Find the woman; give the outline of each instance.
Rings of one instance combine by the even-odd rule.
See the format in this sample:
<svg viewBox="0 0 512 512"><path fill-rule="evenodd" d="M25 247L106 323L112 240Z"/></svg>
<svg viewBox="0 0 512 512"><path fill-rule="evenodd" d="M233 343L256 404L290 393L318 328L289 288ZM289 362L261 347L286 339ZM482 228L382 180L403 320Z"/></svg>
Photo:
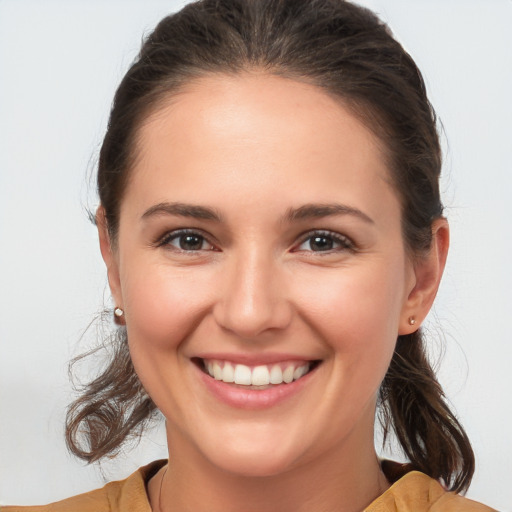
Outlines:
<svg viewBox="0 0 512 512"><path fill-rule="evenodd" d="M125 481L42 510L387 510L491 510L444 490L465 491L471 480L475 462L466 434L449 409L425 355L419 328L434 300L446 260L449 234L439 195L440 150L433 113L420 74L412 60L371 13L342 1L237 1L195 3L159 23L119 87L100 156L98 182L101 203L96 219L121 335L112 362L68 411L67 440L72 452L91 462L114 453L129 433L148 420L157 408L166 416L170 459L144 468ZM372 428L378 401L386 433L393 429L411 464L403 466L376 459Z"/></svg>

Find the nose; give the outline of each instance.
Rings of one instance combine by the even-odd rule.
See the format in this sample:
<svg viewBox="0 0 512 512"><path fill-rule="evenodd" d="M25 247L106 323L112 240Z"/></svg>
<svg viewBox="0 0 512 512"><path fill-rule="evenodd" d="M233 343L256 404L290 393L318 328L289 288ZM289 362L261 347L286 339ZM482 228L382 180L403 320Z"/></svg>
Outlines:
<svg viewBox="0 0 512 512"><path fill-rule="evenodd" d="M264 333L284 329L290 324L292 317L292 306L286 295L286 288L283 277L283 269L279 269L279 263L272 261L271 257L253 251L250 255L246 253L233 261L224 269L223 278L222 295L217 302L214 308L214 315L217 322L221 327L244 339L253 339Z"/></svg>

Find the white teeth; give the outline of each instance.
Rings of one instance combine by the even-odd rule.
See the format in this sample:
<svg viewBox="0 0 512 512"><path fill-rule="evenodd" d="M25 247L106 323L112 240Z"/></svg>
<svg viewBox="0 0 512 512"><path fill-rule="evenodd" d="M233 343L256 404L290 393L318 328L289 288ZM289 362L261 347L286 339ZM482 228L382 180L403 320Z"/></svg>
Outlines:
<svg viewBox="0 0 512 512"><path fill-rule="evenodd" d="M278 365L273 365L270 372L270 383L273 384L281 384L283 381L283 374L280 366Z"/></svg>
<svg viewBox="0 0 512 512"><path fill-rule="evenodd" d="M307 363L301 366L296 366L293 364L288 364L284 370L284 372L280 364L275 364L270 367L266 365L260 365L252 368L242 364L233 365L233 363L209 360L205 362L205 367L209 375L217 380L220 380L227 383L233 383L241 385L266 386L270 384L277 385L285 383L287 384L299 379L303 376L308 373L310 365Z"/></svg>
<svg viewBox="0 0 512 512"><path fill-rule="evenodd" d="M234 382L237 384L248 385L252 385L251 370L249 367L244 365L239 364L235 366L234 377Z"/></svg>
<svg viewBox="0 0 512 512"><path fill-rule="evenodd" d="M227 383L231 383L235 381L235 371L232 365L228 362L224 363L222 380Z"/></svg>
<svg viewBox="0 0 512 512"><path fill-rule="evenodd" d="M258 385L256 386L264 385L268 385L270 382L270 375L267 366L256 366L252 371L252 380L251 378L252 385Z"/></svg>
<svg viewBox="0 0 512 512"><path fill-rule="evenodd" d="M303 366L299 367L297 367L294 371L293 376L293 380L296 380L300 378L306 373L307 373L307 367Z"/></svg>
<svg viewBox="0 0 512 512"><path fill-rule="evenodd" d="M222 369L219 364L220 363L214 362L213 365L213 375L216 380L223 380L223 373Z"/></svg>
<svg viewBox="0 0 512 512"><path fill-rule="evenodd" d="M283 381L286 383L291 383L293 380L294 373L294 369L293 365L289 365L284 371L283 374Z"/></svg>

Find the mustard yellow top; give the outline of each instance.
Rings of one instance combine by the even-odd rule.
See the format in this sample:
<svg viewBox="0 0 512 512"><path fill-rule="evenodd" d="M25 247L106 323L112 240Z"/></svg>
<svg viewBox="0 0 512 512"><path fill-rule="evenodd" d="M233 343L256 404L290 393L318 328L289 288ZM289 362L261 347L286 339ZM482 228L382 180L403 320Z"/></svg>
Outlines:
<svg viewBox="0 0 512 512"><path fill-rule="evenodd" d="M13 506L1 507L1 512L151 512L146 490L146 483L167 461L160 460L141 468L126 479L109 483L100 489L89 492L51 504L43 506L29 506L25 507ZM363 512L497 512L486 506L445 490L437 481L418 471L411 471L404 475L379 497L368 506Z"/></svg>

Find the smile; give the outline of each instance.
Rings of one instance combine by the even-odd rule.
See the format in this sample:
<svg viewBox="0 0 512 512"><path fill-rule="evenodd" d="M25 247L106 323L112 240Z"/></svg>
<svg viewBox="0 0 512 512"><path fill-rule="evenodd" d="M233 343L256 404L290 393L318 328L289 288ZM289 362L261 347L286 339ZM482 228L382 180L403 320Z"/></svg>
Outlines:
<svg viewBox="0 0 512 512"><path fill-rule="evenodd" d="M192 360L202 383L211 395L215 397L221 402L239 410L259 410L271 408L291 399L301 393L310 384L323 360L315 360L299 359L287 356L280 358L276 355L256 357L237 354L234 358L226 354L206 354L201 357L193 357Z"/></svg>
<svg viewBox="0 0 512 512"><path fill-rule="evenodd" d="M212 377L216 380L226 383L232 383L243 386L262 386L288 384L301 378L307 374L315 363L311 361L290 361L268 365L249 366L242 364L227 361L211 359L204 359L202 362L204 370Z"/></svg>

